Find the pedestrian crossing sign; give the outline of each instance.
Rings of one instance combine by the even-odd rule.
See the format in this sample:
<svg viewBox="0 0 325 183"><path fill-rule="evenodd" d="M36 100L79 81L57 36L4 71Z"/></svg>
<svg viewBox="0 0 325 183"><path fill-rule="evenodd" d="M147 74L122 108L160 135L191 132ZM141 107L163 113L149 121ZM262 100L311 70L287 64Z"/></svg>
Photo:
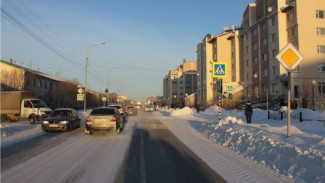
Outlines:
<svg viewBox="0 0 325 183"><path fill-rule="evenodd" d="M230 85L227 85L227 92L229 93L233 93L234 91L234 86L232 84L228 84Z"/></svg>
<svg viewBox="0 0 325 183"><path fill-rule="evenodd" d="M77 101L84 101L84 94L77 94Z"/></svg>
<svg viewBox="0 0 325 183"><path fill-rule="evenodd" d="M213 65L213 77L216 78L223 78L227 76L226 71L227 73L227 64L224 62L214 62Z"/></svg>

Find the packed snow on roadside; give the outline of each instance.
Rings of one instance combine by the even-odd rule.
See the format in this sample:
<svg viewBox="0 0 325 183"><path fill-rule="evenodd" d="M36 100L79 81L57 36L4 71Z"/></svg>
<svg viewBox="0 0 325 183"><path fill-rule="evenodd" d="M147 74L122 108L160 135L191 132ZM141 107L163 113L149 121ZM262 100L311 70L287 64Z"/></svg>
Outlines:
<svg viewBox="0 0 325 183"><path fill-rule="evenodd" d="M174 123L184 121L206 138L220 145L260 164L268 167L283 175L305 182L325 182L325 112L321 111L313 111L306 109L301 109L293 110L291 114L295 114L302 112L303 119L307 119L300 123L298 119L291 119L290 136L287 138L287 118L280 120L272 120L267 119L267 111L258 109L254 109L252 120L252 124L246 124L246 119L243 111L239 111L235 110L229 111L222 110L221 121L218 123L218 107L210 107L203 112L197 113L194 109L187 108L172 110L160 109L165 119L171 118ZM270 111L277 114L280 111Z"/></svg>

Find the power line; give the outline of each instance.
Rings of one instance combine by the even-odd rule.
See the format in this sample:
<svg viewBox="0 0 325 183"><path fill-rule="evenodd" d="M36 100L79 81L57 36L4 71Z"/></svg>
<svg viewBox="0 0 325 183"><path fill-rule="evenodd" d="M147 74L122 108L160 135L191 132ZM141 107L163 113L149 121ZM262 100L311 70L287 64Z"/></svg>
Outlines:
<svg viewBox="0 0 325 183"><path fill-rule="evenodd" d="M43 45L55 53L66 61L78 67L78 68L83 69L83 68L80 63L76 61L59 50L49 42L41 37L36 33L22 23L8 12L2 8L1 7L1 11L4 16L2 17L16 26L21 30ZM97 78L91 73L88 74L93 77L96 80L100 82L104 82Z"/></svg>

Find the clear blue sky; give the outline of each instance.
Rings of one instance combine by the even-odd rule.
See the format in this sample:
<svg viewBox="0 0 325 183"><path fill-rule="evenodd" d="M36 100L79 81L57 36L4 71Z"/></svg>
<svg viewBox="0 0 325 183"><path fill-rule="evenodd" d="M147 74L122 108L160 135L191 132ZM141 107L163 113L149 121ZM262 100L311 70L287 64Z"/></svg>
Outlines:
<svg viewBox="0 0 325 183"><path fill-rule="evenodd" d="M245 0L119 0L69 0L1 0L1 8L21 23L58 52L65 55L65 59L31 37L6 19L2 11L1 16L1 59L7 61L11 58L23 66L34 69L38 69L42 72L55 74L68 79L78 79L80 83L84 85L85 69L85 57L88 46L101 42L106 42L106 44L91 48L89 52L89 64L88 87L93 90L103 92L107 86L107 76L109 72L109 83L110 91L129 96L135 100L144 100L147 96L162 95L163 89L163 78L170 70L174 69L181 63L183 59L196 61L196 45L203 39L206 34L211 33L215 35L221 33L223 27L233 25L240 26L242 19L242 15L248 4L255 1ZM112 67L120 67L112 70Z"/></svg>

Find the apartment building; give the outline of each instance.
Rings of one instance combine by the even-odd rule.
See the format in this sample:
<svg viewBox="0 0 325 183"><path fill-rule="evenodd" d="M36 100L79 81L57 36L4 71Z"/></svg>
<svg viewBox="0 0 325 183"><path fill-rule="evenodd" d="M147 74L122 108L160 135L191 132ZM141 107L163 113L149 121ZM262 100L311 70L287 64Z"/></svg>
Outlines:
<svg viewBox="0 0 325 183"><path fill-rule="evenodd" d="M211 34L207 34L201 42L197 44L197 88L198 90L197 101L200 106L204 107L212 105L214 102L214 96L212 71L213 55L213 45L210 41L215 37Z"/></svg>
<svg viewBox="0 0 325 183"><path fill-rule="evenodd" d="M163 80L163 97L164 102L166 105L170 105L183 106L184 104L184 99L186 96L186 94L189 95L197 91L197 83L196 74L197 66L196 62L192 61L186 62L184 59L183 64L182 64L178 66L176 70L170 70Z"/></svg>
<svg viewBox="0 0 325 183"><path fill-rule="evenodd" d="M325 12L325 2L321 0L310 2L299 0L290 0L286 1L278 0L256 0L256 2L249 4L243 14L242 32L241 33L243 54L241 59L242 61L241 67L246 97L258 100L265 99L267 92L274 98L284 95L288 84L287 71L277 60L276 56L288 43L292 43L305 58L299 65L296 70L292 72L291 79L291 92L292 99L298 100L311 98L312 80L315 80L318 89L316 95L319 97L324 97L325 63L325 34L324 36L325 24L324 14Z"/></svg>
<svg viewBox="0 0 325 183"><path fill-rule="evenodd" d="M281 11L281 14L285 15L285 28L288 42L292 43L299 51L303 55L304 59L299 65L297 69L291 74L292 80L291 91L292 91L291 95L293 99L300 99L302 98L307 99L312 97L312 87L316 88L315 91L316 98L321 99L325 98L325 0L315 0L311 3L303 0L287 0L283 6L279 7ZM314 81L314 86L313 86L312 81Z"/></svg>

